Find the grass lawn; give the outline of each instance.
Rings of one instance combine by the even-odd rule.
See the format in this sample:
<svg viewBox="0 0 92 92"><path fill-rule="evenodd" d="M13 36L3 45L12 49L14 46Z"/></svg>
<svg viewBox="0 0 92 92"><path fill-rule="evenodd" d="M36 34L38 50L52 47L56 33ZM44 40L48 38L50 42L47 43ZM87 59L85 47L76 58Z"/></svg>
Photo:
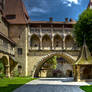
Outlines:
<svg viewBox="0 0 92 92"><path fill-rule="evenodd" d="M11 92L15 89L28 82L35 79L36 78L26 77L22 78L24 77L16 77L14 78L8 78L0 79L0 92Z"/></svg>
<svg viewBox="0 0 92 92"><path fill-rule="evenodd" d="M92 86L81 86L80 88L86 92L92 92Z"/></svg>

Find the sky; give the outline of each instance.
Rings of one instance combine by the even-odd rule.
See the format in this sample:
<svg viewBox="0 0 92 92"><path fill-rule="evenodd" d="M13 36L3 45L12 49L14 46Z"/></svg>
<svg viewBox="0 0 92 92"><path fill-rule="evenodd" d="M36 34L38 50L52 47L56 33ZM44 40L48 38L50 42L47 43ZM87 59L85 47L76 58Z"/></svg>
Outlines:
<svg viewBox="0 0 92 92"><path fill-rule="evenodd" d="M32 21L49 21L49 18L52 17L53 17L53 20L56 21L64 21L66 17L67 18L68 16L69 20L71 18L77 21L78 20L78 16L87 8L89 1L90 0L23 0L29 15Z"/></svg>

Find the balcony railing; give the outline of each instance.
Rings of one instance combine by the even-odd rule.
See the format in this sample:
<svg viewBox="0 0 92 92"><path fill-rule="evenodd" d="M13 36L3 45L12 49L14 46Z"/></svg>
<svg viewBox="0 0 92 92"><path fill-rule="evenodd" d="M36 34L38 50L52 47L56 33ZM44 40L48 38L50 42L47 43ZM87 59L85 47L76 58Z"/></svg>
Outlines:
<svg viewBox="0 0 92 92"><path fill-rule="evenodd" d="M80 50L80 48L66 47L68 48L64 47L66 48L64 49L61 47L52 47L54 48L48 47L41 47L43 48L37 47L31 47L28 49L33 50L58 50L56 51L60 50Z"/></svg>
<svg viewBox="0 0 92 92"><path fill-rule="evenodd" d="M0 51L13 55L15 54L13 49L12 49L8 47L6 47L2 45L0 45Z"/></svg>

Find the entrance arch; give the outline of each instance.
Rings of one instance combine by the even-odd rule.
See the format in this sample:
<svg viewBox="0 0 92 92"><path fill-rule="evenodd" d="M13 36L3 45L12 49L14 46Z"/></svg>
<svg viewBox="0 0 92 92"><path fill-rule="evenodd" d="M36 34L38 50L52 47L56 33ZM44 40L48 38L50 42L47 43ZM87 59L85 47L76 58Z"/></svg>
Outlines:
<svg viewBox="0 0 92 92"><path fill-rule="evenodd" d="M55 53L51 53L43 57L38 63L35 67L35 69L33 71L33 75L34 77L38 77L38 74L41 67L47 60L54 56L60 56L66 60L67 60L68 63L72 65L74 64L76 60L75 59L75 58L65 52L60 52L62 53L56 52Z"/></svg>
<svg viewBox="0 0 92 92"><path fill-rule="evenodd" d="M10 64L7 56L2 56L0 59L0 63L2 63L4 67L4 69L3 73L8 77L10 77Z"/></svg>

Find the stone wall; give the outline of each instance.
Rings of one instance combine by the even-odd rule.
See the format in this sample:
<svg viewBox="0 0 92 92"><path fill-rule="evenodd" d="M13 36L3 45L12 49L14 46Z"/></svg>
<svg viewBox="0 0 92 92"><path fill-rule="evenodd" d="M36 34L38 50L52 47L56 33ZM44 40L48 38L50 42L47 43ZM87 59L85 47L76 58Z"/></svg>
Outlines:
<svg viewBox="0 0 92 92"><path fill-rule="evenodd" d="M28 41L27 43L28 38L27 40L28 36L27 38L28 34L28 27L25 25L10 25L9 30L9 37L16 42L17 46L15 48L15 57L18 62L18 64L22 66L22 75L27 75L27 68L26 70L27 66L27 45ZM22 50L21 54L18 53L18 49L22 49Z"/></svg>
<svg viewBox="0 0 92 92"><path fill-rule="evenodd" d="M4 35L8 37L8 28L7 23L3 22L1 13L0 15L0 32L4 34Z"/></svg>

